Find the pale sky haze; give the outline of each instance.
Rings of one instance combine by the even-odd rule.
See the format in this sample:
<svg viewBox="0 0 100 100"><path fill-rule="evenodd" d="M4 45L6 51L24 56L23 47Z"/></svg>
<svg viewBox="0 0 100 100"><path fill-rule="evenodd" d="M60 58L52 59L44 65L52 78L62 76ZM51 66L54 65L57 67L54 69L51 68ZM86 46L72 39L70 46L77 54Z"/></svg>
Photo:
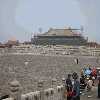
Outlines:
<svg viewBox="0 0 100 100"><path fill-rule="evenodd" d="M88 35L89 39L89 40L96 41L100 42L100 27L99 29L100 23L100 15L99 11L100 7L100 0L0 0L0 41L7 41L5 40L12 38L10 37L15 37L21 41L23 41L30 40L32 32L35 33L39 31L37 30L41 27L43 31L43 32L48 30L50 28L63 28L67 27L80 28L80 26L84 26L84 33L83 35L87 37Z"/></svg>

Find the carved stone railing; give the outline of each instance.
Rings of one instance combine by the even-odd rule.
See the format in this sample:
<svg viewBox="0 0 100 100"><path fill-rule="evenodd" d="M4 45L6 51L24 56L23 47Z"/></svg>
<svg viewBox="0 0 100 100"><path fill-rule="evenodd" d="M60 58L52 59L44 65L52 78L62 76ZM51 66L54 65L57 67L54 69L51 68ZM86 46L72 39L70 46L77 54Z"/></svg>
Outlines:
<svg viewBox="0 0 100 100"><path fill-rule="evenodd" d="M17 81L16 80L10 83L10 98L4 99L5 100L65 100L66 99L64 95L65 88L64 83L64 81L66 80L62 79L62 85L57 86L57 80L56 79L52 79L52 84L51 88L45 89L44 88L44 81L42 81L42 80L38 82L38 91L28 93L24 94L21 93L21 86L19 82Z"/></svg>

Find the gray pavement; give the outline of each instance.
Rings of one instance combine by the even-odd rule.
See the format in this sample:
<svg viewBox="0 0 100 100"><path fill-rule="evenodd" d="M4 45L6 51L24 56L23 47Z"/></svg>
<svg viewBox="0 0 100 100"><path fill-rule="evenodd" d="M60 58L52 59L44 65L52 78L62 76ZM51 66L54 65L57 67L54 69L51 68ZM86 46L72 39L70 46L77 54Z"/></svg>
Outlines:
<svg viewBox="0 0 100 100"><path fill-rule="evenodd" d="M8 55L0 55L0 93L3 90L7 91L8 85L9 82L15 77L21 84L23 88L23 92L27 93L32 91L36 91L37 89L37 82L42 79L43 81L44 79L44 84L45 88L47 88L51 87L51 80L54 78L58 79L57 84L61 84L62 80L61 80L64 76L65 78L67 74L72 72L75 71L80 72L81 67L85 67L85 65L89 64L93 66L98 65L97 61L96 63L96 58L98 57L87 56L54 56L36 55L27 54L21 55L18 54L14 55L10 54ZM79 58L79 64L77 65L74 61L74 59L77 57Z"/></svg>
<svg viewBox="0 0 100 100"><path fill-rule="evenodd" d="M92 91L88 92L84 92L86 93L83 95L81 95L81 100L100 100L100 99L97 98L97 87L93 87Z"/></svg>

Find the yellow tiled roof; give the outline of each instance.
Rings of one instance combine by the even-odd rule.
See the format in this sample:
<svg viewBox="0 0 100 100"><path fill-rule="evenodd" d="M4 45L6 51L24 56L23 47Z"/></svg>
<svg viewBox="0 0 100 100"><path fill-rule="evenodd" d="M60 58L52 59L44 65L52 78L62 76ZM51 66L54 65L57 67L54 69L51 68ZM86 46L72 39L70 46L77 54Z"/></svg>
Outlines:
<svg viewBox="0 0 100 100"><path fill-rule="evenodd" d="M50 29L49 31L43 34L40 35L45 36L76 36L79 35L75 33L78 33L73 30L69 29Z"/></svg>

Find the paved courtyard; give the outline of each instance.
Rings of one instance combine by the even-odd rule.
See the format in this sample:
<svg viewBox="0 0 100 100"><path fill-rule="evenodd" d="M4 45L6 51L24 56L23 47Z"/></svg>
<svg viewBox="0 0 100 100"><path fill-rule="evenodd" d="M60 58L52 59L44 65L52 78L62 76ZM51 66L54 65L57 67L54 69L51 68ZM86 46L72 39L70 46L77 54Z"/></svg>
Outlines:
<svg viewBox="0 0 100 100"><path fill-rule="evenodd" d="M0 92L4 93L8 91L9 89L8 83L14 79L14 77L19 81L22 86L23 92L23 93L27 93L29 92L38 90L37 85L38 81L42 79L43 81L44 79L44 88L46 88L46 89L52 86L51 80L54 78L58 79L57 80L57 85L60 84L61 84L62 80L61 80L64 76L65 78L67 74L72 72L75 71L79 73L80 73L80 69L87 66L87 64L89 64L93 66L98 66L100 65L96 62L97 58L98 57L88 56L70 56L72 55L66 56L54 56L36 55L30 55L26 54L22 55L15 54L17 55L11 54L7 55L0 55L0 88ZM81 99L86 98L86 99L83 100L97 100L96 95L96 89L91 93L93 97L94 98L88 98L87 99L87 95L82 96ZM79 60L79 64L76 64L74 61L75 58L78 58Z"/></svg>
<svg viewBox="0 0 100 100"><path fill-rule="evenodd" d="M81 100L100 100L100 99L97 98L97 87L93 87L92 91L91 92L87 92L83 95L81 95Z"/></svg>

